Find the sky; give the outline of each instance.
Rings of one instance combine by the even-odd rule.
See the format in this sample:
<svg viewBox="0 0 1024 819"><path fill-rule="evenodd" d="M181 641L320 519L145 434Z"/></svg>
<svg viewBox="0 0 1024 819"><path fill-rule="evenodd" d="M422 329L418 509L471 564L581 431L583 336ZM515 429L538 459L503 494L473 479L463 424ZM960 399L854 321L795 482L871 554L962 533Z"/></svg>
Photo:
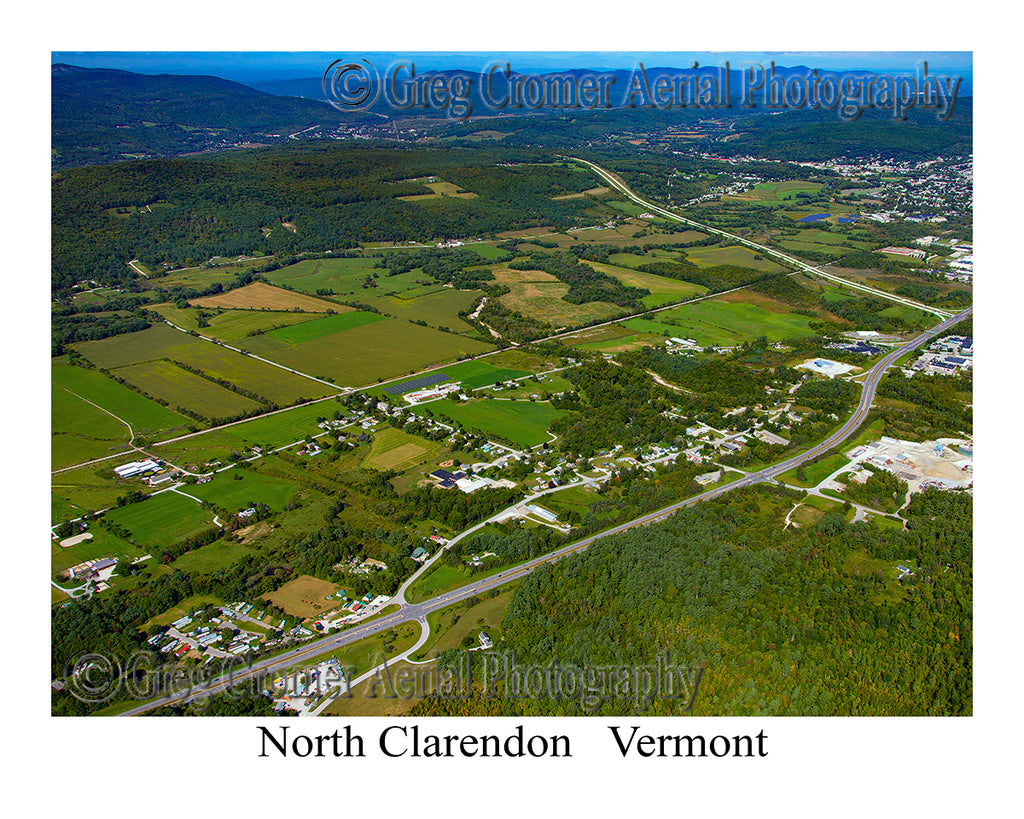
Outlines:
<svg viewBox="0 0 1024 819"><path fill-rule="evenodd" d="M398 60L415 60L418 69L460 68L477 71L494 60L509 61L514 70L525 73L564 70L573 68L597 70L632 69L638 61L649 67L688 68L696 61L705 66L722 66L728 60L734 69L741 69L745 63L767 64L772 61L781 66L802 65L824 71L870 70L881 73L912 73L919 64L927 60L930 73L961 76L969 86L972 78L972 51L938 52L883 51L819 52L782 51L770 52L576 51L556 52L529 51L493 52L269 52L164 52L60 51L51 53L51 63L65 63L85 67L117 68L141 73L208 74L245 83L321 76L333 60L365 57L376 65L386 65Z"/></svg>

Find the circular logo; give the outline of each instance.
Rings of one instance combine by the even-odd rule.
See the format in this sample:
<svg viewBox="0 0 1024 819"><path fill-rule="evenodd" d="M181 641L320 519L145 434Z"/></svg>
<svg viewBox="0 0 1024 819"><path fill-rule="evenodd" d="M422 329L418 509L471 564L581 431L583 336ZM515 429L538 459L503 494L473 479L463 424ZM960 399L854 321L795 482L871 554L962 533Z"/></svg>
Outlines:
<svg viewBox="0 0 1024 819"><path fill-rule="evenodd" d="M89 653L80 656L67 666L65 677L67 690L78 700L89 703L103 703L114 697L119 691L123 681L121 667L117 660L101 654Z"/></svg>
<svg viewBox="0 0 1024 819"><path fill-rule="evenodd" d="M380 77L374 66L365 58L358 62L345 62L338 59L329 65L323 76L322 85L325 99L336 109L344 111L360 111L371 107L378 99L380 92Z"/></svg>

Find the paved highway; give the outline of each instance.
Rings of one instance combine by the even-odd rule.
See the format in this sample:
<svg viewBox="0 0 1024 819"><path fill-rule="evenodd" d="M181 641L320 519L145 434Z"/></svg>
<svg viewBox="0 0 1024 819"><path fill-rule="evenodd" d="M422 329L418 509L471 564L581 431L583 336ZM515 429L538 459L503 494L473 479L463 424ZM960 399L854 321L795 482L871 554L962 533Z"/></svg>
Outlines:
<svg viewBox="0 0 1024 819"><path fill-rule="evenodd" d="M700 230L729 238L741 244L794 266L800 270L826 279L835 283L898 303L916 308L941 318L946 318L952 315L949 311L939 309L868 286L859 282L849 280L824 271L797 258L773 248L760 244L723 230L706 225L684 217L641 198L634 193L616 176L592 162L576 157L562 157L584 164L593 170L600 178L635 202L656 213L674 221L689 225Z"/></svg>
<svg viewBox="0 0 1024 819"><path fill-rule="evenodd" d="M596 540L668 518L677 511L742 487L765 481L775 481L777 476L831 449L852 435L870 411L879 382L886 371L901 357L937 334L941 333L972 314L974 308L969 308L956 315L948 318L886 355L868 371L857 408L848 420L837 430L815 446L784 461L743 477L731 483L715 488L575 542L556 551L419 603L404 603L399 611L345 631L316 640L279 655L259 661L228 676L219 677L198 691L189 690L141 705L123 712L124 716L138 715L159 706L181 703L200 695L213 694L262 674L265 684L271 682L277 672L301 666L304 661L409 621L419 621L425 627L427 614L524 577L538 567L584 549Z"/></svg>

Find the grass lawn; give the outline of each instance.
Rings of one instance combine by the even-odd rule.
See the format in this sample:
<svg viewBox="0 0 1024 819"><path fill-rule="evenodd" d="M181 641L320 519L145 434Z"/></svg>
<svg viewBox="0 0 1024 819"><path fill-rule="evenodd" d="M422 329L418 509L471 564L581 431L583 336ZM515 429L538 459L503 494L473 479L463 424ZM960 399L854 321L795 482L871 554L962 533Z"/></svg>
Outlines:
<svg viewBox="0 0 1024 819"><path fill-rule="evenodd" d="M436 417L445 415L457 421L469 430L478 429L488 434L501 437L523 447L533 447L550 440L547 430L552 421L563 413L545 402L517 401L505 401L497 399L484 399L458 404L447 399L442 399L424 406Z"/></svg>
<svg viewBox="0 0 1024 819"><path fill-rule="evenodd" d="M143 501L110 510L106 514L107 519L127 529L137 543L156 548L166 547L188 536L213 526L212 513L194 501L175 492L162 492Z"/></svg>
<svg viewBox="0 0 1024 819"><path fill-rule="evenodd" d="M798 480L796 476L797 469L791 470L779 477L784 482L804 488L811 488L816 486L829 475L850 462L842 453L837 453L815 463L803 466L806 477L804 480Z"/></svg>
<svg viewBox="0 0 1024 819"><path fill-rule="evenodd" d="M464 637L471 636L474 640L474 645L479 645L477 638L480 631L486 631L493 642L498 643L501 638L501 625L504 615L518 582L502 587L500 594L494 597L485 597L467 609L463 603L429 614L428 619L431 631L427 641L411 659L420 660L432 657L445 650L460 647Z"/></svg>
<svg viewBox="0 0 1024 819"><path fill-rule="evenodd" d="M449 566L442 557L436 566L410 586L406 593L406 599L412 603L427 599L459 587L484 575L471 575L467 569Z"/></svg>

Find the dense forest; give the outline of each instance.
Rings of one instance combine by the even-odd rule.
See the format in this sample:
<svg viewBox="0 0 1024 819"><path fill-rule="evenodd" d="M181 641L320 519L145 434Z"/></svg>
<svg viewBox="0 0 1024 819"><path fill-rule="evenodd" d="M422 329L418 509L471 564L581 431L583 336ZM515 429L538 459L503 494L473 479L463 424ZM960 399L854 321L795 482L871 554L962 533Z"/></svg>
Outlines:
<svg viewBox="0 0 1024 819"><path fill-rule="evenodd" d="M882 530L869 523L846 524L841 514L828 513L811 529L784 529L780 523L799 494L773 486L739 491L678 514L666 522L599 540L584 552L538 570L524 578L506 612L499 651L513 654L518 665L597 667L651 665L662 655L683 668L704 668L693 705L694 715L919 715L972 713L972 616L971 497L964 493L931 491L915 496L907 510L907 531ZM478 688L470 699L429 698L416 707L414 714L622 714L637 710L631 696L608 696L597 708L570 697L519 698L499 683L494 697ZM649 702L648 714L680 714L687 703L666 696ZM913 567L913 573L897 581L891 568L898 562Z"/></svg>
<svg viewBox="0 0 1024 819"><path fill-rule="evenodd" d="M529 165L503 166L511 160L527 163L549 161L549 155L537 151L387 148L371 143L248 150L202 157L137 161L63 171L52 182L53 288L57 294L88 278L107 285L126 285L135 277L125 262L138 258L153 270L197 264L215 256L282 254L345 249L365 241L400 241L457 238L537 226L565 229L581 222L587 200L555 200L551 197L593 186L592 175L548 165L541 174ZM461 186L477 198L444 197L404 202L399 196L432 193L423 183L408 181L432 175ZM264 238L264 230L284 222L294 223L295 231L273 230Z"/></svg>

